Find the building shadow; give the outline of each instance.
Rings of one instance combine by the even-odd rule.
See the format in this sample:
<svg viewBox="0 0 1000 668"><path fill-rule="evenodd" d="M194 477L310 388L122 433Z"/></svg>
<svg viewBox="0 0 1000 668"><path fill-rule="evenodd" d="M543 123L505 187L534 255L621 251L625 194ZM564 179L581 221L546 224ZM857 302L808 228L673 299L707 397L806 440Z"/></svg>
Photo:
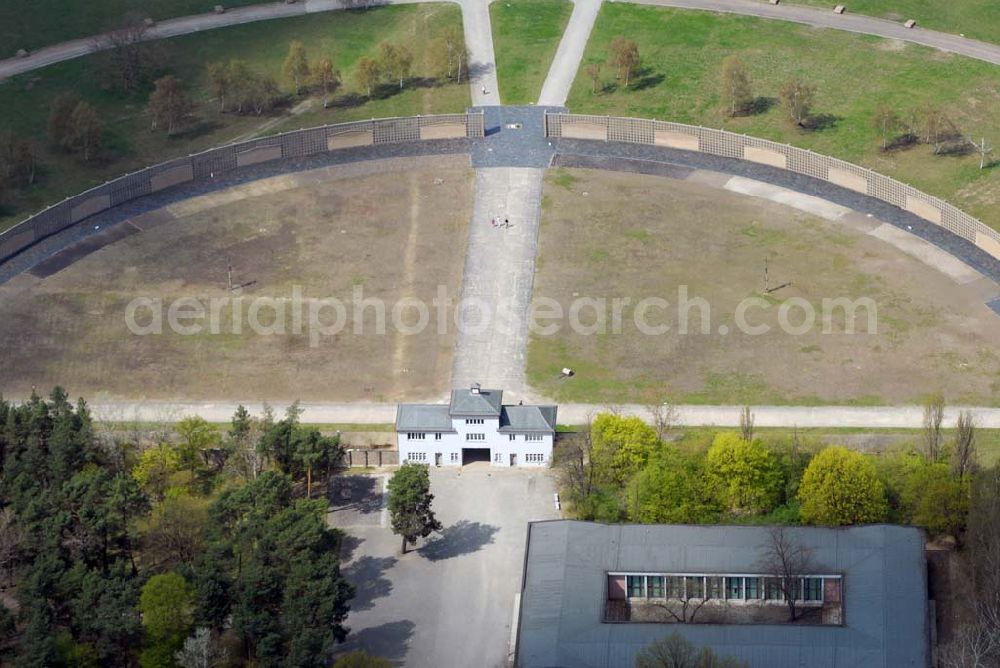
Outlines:
<svg viewBox="0 0 1000 668"><path fill-rule="evenodd" d="M342 569L342 574L355 588L355 597L351 600L350 605L353 611L367 610L372 608L375 600L389 595L392 590L392 583L383 575L397 563L396 557L381 557L364 556L348 566Z"/></svg>
<svg viewBox="0 0 1000 668"><path fill-rule="evenodd" d="M462 520L442 531L438 537L422 546L418 551L421 555L431 561L439 561L475 552L494 541L494 536L500 528L495 526Z"/></svg>
<svg viewBox="0 0 1000 668"><path fill-rule="evenodd" d="M409 641L413 634L415 624L408 620L402 620L364 629L355 633L351 633L343 644L338 647L338 654L360 649L364 649L370 654L384 658L399 665L403 665Z"/></svg>

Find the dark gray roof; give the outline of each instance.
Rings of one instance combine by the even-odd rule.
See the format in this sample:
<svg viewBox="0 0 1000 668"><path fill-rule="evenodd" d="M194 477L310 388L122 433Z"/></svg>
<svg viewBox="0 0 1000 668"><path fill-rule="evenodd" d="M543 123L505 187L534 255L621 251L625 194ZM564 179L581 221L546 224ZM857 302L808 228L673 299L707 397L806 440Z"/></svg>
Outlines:
<svg viewBox="0 0 1000 668"><path fill-rule="evenodd" d="M453 432L453 427L448 406L443 404L400 404L397 409L396 428L398 432L414 431L431 432Z"/></svg>
<svg viewBox="0 0 1000 668"><path fill-rule="evenodd" d="M767 527L654 525L606 525L586 522L564 520L530 523L518 634L518 665L526 668L563 666L576 668L632 666L640 649L676 630L694 643L746 661L753 667L928 667L926 569L923 532L917 528L881 525L837 529L798 527L788 529L796 540L813 549L818 572L844 574L844 626L825 626L602 623L607 572L753 572L768 538Z"/></svg>
<svg viewBox="0 0 1000 668"><path fill-rule="evenodd" d="M468 389L456 389L451 392L450 411L453 416L498 417L500 413L502 401L502 390L490 389L480 389L477 394Z"/></svg>
<svg viewBox="0 0 1000 668"><path fill-rule="evenodd" d="M547 433L555 431L557 406L519 405L507 405L502 407L499 431L504 432L543 432Z"/></svg>

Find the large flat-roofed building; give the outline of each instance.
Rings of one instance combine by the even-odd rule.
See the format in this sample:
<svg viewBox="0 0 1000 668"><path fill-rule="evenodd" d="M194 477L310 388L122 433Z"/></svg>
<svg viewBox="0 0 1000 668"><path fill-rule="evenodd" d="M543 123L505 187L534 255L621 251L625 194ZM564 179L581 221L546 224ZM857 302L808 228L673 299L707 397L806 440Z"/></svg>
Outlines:
<svg viewBox="0 0 1000 668"><path fill-rule="evenodd" d="M395 424L400 462L413 462L449 466L467 464L473 461L488 461L496 466L546 466L550 463L556 424L557 406L533 405L503 405L502 390L481 388L477 385L470 388L452 390L449 404L399 404Z"/></svg>
<svg viewBox="0 0 1000 668"><path fill-rule="evenodd" d="M709 646L720 655L736 657L755 668L928 667L930 663L925 536L919 528L883 525L842 528L787 527L783 538L807 555L806 567L783 587L770 566L774 536L767 526L610 525L570 520L531 522L528 532L518 626L516 664L525 668L602 668L634 666L636 655L645 647L675 631L698 646ZM796 618L791 622L784 591L794 591Z"/></svg>

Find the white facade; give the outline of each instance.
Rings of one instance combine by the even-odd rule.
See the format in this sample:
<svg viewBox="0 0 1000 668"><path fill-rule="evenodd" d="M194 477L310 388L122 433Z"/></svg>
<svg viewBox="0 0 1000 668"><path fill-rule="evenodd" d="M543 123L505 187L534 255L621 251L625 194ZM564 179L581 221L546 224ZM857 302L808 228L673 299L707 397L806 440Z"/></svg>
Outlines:
<svg viewBox="0 0 1000 668"><path fill-rule="evenodd" d="M397 444L400 462L406 461L442 466L459 466L469 462L487 460L494 466L544 467L548 465L551 459L555 428L555 407L519 406L501 406L497 397L495 415L454 414L464 406L457 404L455 394L463 391L454 392L451 405L401 405L397 420Z"/></svg>

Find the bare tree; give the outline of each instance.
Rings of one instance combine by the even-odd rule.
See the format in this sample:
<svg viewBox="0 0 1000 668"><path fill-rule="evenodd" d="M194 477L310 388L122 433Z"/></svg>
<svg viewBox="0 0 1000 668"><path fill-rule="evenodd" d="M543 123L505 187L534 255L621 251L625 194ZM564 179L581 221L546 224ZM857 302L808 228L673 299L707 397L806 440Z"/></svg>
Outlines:
<svg viewBox="0 0 1000 668"><path fill-rule="evenodd" d="M64 141L71 150L83 151L84 160L88 161L94 156L101 146L103 141L103 130L104 126L96 110L89 104L85 102L79 102L71 115L69 131Z"/></svg>
<svg viewBox="0 0 1000 668"><path fill-rule="evenodd" d="M682 589L678 596L672 596L668 591L665 603L654 603L655 607L662 609L677 623L694 623L698 613L709 600L705 592L706 582L699 576L687 576L682 581ZM677 603L673 606L669 605L672 601Z"/></svg>
<svg viewBox="0 0 1000 668"><path fill-rule="evenodd" d="M938 665L944 668L993 668L1000 664L1000 465L978 473L973 477L963 573L957 580L960 590L954 601L965 608L959 618L964 620L955 631L952 640L938 649Z"/></svg>
<svg viewBox="0 0 1000 668"><path fill-rule="evenodd" d="M609 59L611 63L616 69L618 79L624 79L624 85L627 89L631 78L640 63L640 57L637 45L634 41L621 36L616 36L611 42L609 46Z"/></svg>
<svg viewBox="0 0 1000 668"><path fill-rule="evenodd" d="M651 416L654 428L656 432L658 440L664 440L679 422L679 414L676 405L669 400L669 398L664 397L662 401L655 401L646 406Z"/></svg>
<svg viewBox="0 0 1000 668"><path fill-rule="evenodd" d="M126 93L134 92L141 84L149 63L149 57L143 44L148 26L139 14L130 14L116 27L95 38L95 51L106 51L111 73L120 89Z"/></svg>
<svg viewBox="0 0 1000 668"><path fill-rule="evenodd" d="M378 63L374 60L370 58L364 57L357 62L355 73L355 78L358 86L366 91L366 96L371 98L373 91L379 80L381 75L381 69Z"/></svg>
<svg viewBox="0 0 1000 668"><path fill-rule="evenodd" d="M296 96L300 93L302 85L310 73L306 51L301 42L297 40L293 40L290 44L288 53L282 67L282 71L285 76L292 81Z"/></svg>
<svg viewBox="0 0 1000 668"><path fill-rule="evenodd" d="M976 464L976 434L977 430L975 418L971 411L962 411L957 418L955 442L952 454L952 463L955 474L960 477L972 472Z"/></svg>
<svg viewBox="0 0 1000 668"><path fill-rule="evenodd" d="M1000 651L1000 637L990 631L984 623L971 622L960 626L955 632L951 641L938 647L936 653L936 665L940 668L992 668L997 665L994 661Z"/></svg>
<svg viewBox="0 0 1000 668"><path fill-rule="evenodd" d="M155 83L155 88L149 99L149 112L152 118L152 129L155 130L160 127L165 127L169 137L174 131L192 112L194 106L184 91L180 81L171 74L158 79Z"/></svg>
<svg viewBox="0 0 1000 668"><path fill-rule="evenodd" d="M264 418L250 417L246 430L231 437L230 443L232 448L232 452L226 461L226 465L247 481L255 480L263 471L267 463L267 456L262 447L262 439L273 423L273 412L269 406L264 406Z"/></svg>
<svg viewBox="0 0 1000 668"><path fill-rule="evenodd" d="M310 81L321 88L323 92L323 103L325 109L329 104L329 93L339 85L341 80L341 72L333 67L332 60L328 57L324 57L314 62L310 69Z"/></svg>
<svg viewBox="0 0 1000 668"><path fill-rule="evenodd" d="M885 104L879 104L876 108L873 123L874 128L880 133L882 140L882 151L888 150L889 141L901 127L901 122L898 115L892 108Z"/></svg>
<svg viewBox="0 0 1000 668"><path fill-rule="evenodd" d="M592 93L596 95L599 91L601 86L601 63L589 63L585 68L585 73L592 82Z"/></svg>
<svg viewBox="0 0 1000 668"><path fill-rule="evenodd" d="M789 115L791 121L800 127L805 127L811 113L816 91L816 87L798 78L792 78L783 85L780 91L780 97Z"/></svg>
<svg viewBox="0 0 1000 668"><path fill-rule="evenodd" d="M988 157L992 154L993 150L992 146L988 144L985 137L982 137L978 144L974 139L970 138L967 140L976 150L980 157L980 170L985 169Z"/></svg>
<svg viewBox="0 0 1000 668"><path fill-rule="evenodd" d="M753 440L755 417L749 405L742 407L740 415L740 426L741 436L744 441L749 443Z"/></svg>
<svg viewBox="0 0 1000 668"><path fill-rule="evenodd" d="M931 106L925 109L919 117L920 131L921 138L924 142L933 146L935 154L939 154L947 141L954 139L958 133L957 127L951 117L940 108Z"/></svg>
<svg viewBox="0 0 1000 668"><path fill-rule="evenodd" d="M813 556L812 549L804 546L792 536L789 530L781 526L774 526L769 529L767 542L761 547L762 555L758 565L761 571L778 580L781 593L789 612L789 622L794 622L798 615L796 601L801 594L800 589L802 577L814 571Z"/></svg>
<svg viewBox="0 0 1000 668"><path fill-rule="evenodd" d="M944 417L945 405L944 396L940 393L935 393L926 399L923 409L923 430L924 454L929 461L936 461L940 458L942 442L942 425Z"/></svg>
<svg viewBox="0 0 1000 668"><path fill-rule="evenodd" d="M228 650L220 643L213 639L210 629L203 627L199 627L194 634L184 641L183 648L175 653L174 659L181 668L211 668L215 666L226 665L228 661Z"/></svg>
<svg viewBox="0 0 1000 668"><path fill-rule="evenodd" d="M582 431L571 439L567 438L562 443L554 462L554 466L561 487L569 492L573 499L582 499L588 497L593 491L596 484L596 478L594 468L591 464L592 438L592 425L593 415L588 414Z"/></svg>
<svg viewBox="0 0 1000 668"><path fill-rule="evenodd" d="M753 100L750 87L748 71L743 61L733 55L723 61L721 76L721 97L723 110L728 115L734 117L746 113L750 110Z"/></svg>

